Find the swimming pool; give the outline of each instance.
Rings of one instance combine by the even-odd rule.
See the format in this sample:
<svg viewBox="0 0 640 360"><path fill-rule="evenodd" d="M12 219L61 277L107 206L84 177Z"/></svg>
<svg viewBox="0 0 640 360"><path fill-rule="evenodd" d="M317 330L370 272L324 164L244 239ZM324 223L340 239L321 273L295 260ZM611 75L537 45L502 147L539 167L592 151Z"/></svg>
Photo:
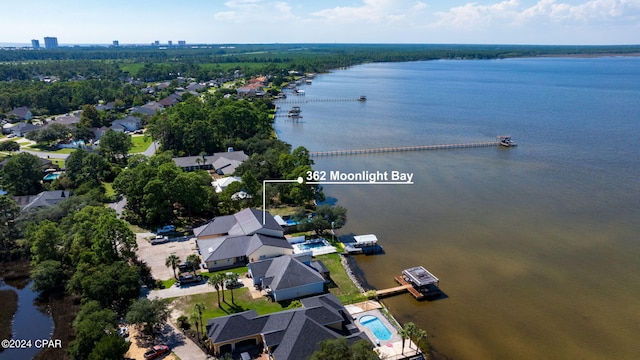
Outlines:
<svg viewBox="0 0 640 360"><path fill-rule="evenodd" d="M60 174L56 173L49 173L51 174L47 174L43 179L43 181L52 181L58 178Z"/></svg>
<svg viewBox="0 0 640 360"><path fill-rule="evenodd" d="M298 245L303 250L311 250L316 248L320 248L325 246L329 246L331 245L324 240L312 240Z"/></svg>
<svg viewBox="0 0 640 360"><path fill-rule="evenodd" d="M391 339L392 335L391 331L390 331L378 317L371 315L365 315L359 318L360 324L370 329L376 338L380 340L385 341Z"/></svg>

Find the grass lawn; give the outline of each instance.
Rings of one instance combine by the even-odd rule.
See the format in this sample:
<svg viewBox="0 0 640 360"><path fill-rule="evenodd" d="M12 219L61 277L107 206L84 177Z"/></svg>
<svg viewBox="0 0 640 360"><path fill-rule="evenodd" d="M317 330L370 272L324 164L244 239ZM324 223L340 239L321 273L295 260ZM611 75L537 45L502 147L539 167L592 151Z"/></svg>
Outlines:
<svg viewBox="0 0 640 360"><path fill-rule="evenodd" d="M360 292L351 279L347 274L345 269L341 262L340 254L334 253L332 254L321 255L316 257L317 260L321 260L328 269L329 269L332 282L329 287L329 291L339 299L342 303L347 304L366 300L366 296Z"/></svg>
<svg viewBox="0 0 640 360"><path fill-rule="evenodd" d="M293 215L299 207L285 206L281 206L283 207L272 208L274 207L267 208L267 210L270 214L274 216L278 215L282 216L287 215Z"/></svg>
<svg viewBox="0 0 640 360"><path fill-rule="evenodd" d="M151 145L152 141L151 137L146 136L142 135L143 136L133 136L131 137L133 145L133 146L129 152L130 154L133 153L137 153L144 152Z"/></svg>
<svg viewBox="0 0 640 360"><path fill-rule="evenodd" d="M102 185L104 186L105 190L105 196L109 198L113 198L115 196L115 192L113 188L112 183L103 182Z"/></svg>
<svg viewBox="0 0 640 360"><path fill-rule="evenodd" d="M166 289L170 288L178 281L174 278L171 278L166 280L165 280L161 282L163 287L161 288ZM177 269L176 270L177 272Z"/></svg>
<svg viewBox="0 0 640 360"><path fill-rule="evenodd" d="M202 316L205 319L223 316L247 310L256 310L259 315L272 313L284 310L288 303L284 306L277 302L272 302L265 298L253 299L250 294L248 288L238 288L233 290L234 301L231 300L231 290L224 290L225 302L222 301L222 292L220 293L221 307L218 307L218 296L217 292L213 291L209 293L193 295L177 298L173 302L175 308L187 316L192 310L195 303L202 303L206 306Z"/></svg>
<svg viewBox="0 0 640 360"><path fill-rule="evenodd" d="M65 159L61 159L52 158L48 159L52 161L52 163L56 164L62 169L66 168L65 167Z"/></svg>

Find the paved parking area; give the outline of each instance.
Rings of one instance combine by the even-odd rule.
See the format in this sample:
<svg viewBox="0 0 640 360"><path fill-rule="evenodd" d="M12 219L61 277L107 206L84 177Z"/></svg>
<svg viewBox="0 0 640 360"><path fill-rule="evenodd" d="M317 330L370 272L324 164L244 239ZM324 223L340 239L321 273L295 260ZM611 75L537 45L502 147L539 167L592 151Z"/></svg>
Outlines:
<svg viewBox="0 0 640 360"><path fill-rule="evenodd" d="M152 276L156 279L161 280L166 280L174 277L172 268L165 265L166 260L169 255L175 254L184 262L187 256L191 254L197 254L195 240L191 238L182 238L168 242L163 244L151 245L148 239L156 236L152 233L137 233L136 238L138 249L137 253L138 258L146 262L151 269Z"/></svg>

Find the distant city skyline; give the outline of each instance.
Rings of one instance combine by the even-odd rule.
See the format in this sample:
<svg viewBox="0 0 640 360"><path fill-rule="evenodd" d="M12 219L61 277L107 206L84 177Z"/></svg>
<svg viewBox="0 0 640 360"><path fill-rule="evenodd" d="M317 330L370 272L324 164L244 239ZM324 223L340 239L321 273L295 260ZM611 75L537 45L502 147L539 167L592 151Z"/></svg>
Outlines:
<svg viewBox="0 0 640 360"><path fill-rule="evenodd" d="M109 2L78 0L55 2L47 0L26 0L3 4L3 13L12 15L3 17L3 28L9 30L0 35L0 43L8 43L29 45L32 39L42 39L46 36L57 37L60 45L85 44L111 45L115 39L121 45L184 42L188 44L266 43L436 43L493 44L604 45L640 44L640 0L453 0L449 1L423 0L343 0L307 1L237 0L217 1L185 0L178 2L165 0L147 1L113 0Z"/></svg>

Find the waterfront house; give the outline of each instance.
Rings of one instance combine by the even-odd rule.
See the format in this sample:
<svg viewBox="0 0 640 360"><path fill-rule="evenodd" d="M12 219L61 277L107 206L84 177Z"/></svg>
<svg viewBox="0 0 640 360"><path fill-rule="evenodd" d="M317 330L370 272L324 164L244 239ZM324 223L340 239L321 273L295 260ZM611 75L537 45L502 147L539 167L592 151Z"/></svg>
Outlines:
<svg viewBox="0 0 640 360"><path fill-rule="evenodd" d="M242 151L232 151L228 152L216 153L212 155L177 157L172 159L176 165L184 171L203 170L220 170L221 175L229 175L233 173L238 166L248 159L248 156Z"/></svg>
<svg viewBox="0 0 640 360"><path fill-rule="evenodd" d="M293 253L292 247L284 237L283 230L268 212L263 213L266 222L262 223L263 212L260 210L247 208L233 215L221 216L215 218L207 224L194 229L194 235L197 239L196 243L203 260L210 271L244 266L249 262L285 255L289 255Z"/></svg>
<svg viewBox="0 0 640 360"><path fill-rule="evenodd" d="M267 353L269 359L280 360L287 360L308 359L319 347L319 342L341 338L345 337L350 344L361 339L371 342L366 335L357 328L351 316L337 298L331 293L317 296L301 299L302 307L270 314L259 316L255 310L209 319L206 326L207 344L211 353L219 357L227 353L237 353L245 351L254 354Z"/></svg>
<svg viewBox="0 0 640 360"><path fill-rule="evenodd" d="M323 293L325 289L324 285L326 281L324 277L311 264L312 257L310 253L295 255L287 255L279 257L248 263L248 271L253 280L254 286L261 289L275 301L281 301L300 298L312 295Z"/></svg>

